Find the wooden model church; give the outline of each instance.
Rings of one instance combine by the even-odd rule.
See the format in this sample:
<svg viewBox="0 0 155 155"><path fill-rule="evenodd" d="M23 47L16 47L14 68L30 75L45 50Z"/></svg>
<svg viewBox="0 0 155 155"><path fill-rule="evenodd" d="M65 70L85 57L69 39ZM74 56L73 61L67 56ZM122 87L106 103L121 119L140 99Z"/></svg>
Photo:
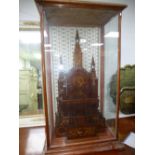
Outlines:
<svg viewBox="0 0 155 155"><path fill-rule="evenodd" d="M55 131L56 133L56 137L67 137L67 139L71 139L95 136L105 128L105 120L102 116L98 109L99 105L98 92L98 80L96 76L95 65L94 59L92 56L91 68L90 72L83 68L82 63L82 54L80 44L80 40L79 36L78 31L76 31L75 46L73 57L73 65L72 69L70 69L68 73L64 73L63 71L60 71L59 75L58 84L58 98L57 96L58 109L56 115L56 127ZM62 59L60 63L62 64Z"/></svg>

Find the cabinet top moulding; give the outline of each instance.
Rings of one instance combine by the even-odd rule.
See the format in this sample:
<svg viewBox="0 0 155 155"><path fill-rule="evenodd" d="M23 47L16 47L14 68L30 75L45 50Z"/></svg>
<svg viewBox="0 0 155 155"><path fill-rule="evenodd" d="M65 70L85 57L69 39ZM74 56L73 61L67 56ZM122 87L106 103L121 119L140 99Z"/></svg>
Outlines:
<svg viewBox="0 0 155 155"><path fill-rule="evenodd" d="M107 3L101 3L79 2L54 0L36 0L36 3L41 14L41 10L45 10L47 19L49 24L49 25L58 26L101 26L106 24L111 18L120 13L123 9L127 7L126 5L117 4ZM92 11L93 9L93 13Z"/></svg>
<svg viewBox="0 0 155 155"><path fill-rule="evenodd" d="M70 7L83 8L98 9L103 9L112 10L121 11L127 7L127 5L120 4L110 3L100 3L96 2L84 1L80 1L64 0L35 0L36 2L37 3L43 7L49 7L53 6L62 8L65 7Z"/></svg>

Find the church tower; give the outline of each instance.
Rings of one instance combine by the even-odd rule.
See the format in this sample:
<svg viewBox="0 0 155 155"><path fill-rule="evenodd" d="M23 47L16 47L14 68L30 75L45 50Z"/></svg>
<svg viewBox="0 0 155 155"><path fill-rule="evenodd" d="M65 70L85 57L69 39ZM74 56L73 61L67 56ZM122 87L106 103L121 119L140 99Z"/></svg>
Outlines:
<svg viewBox="0 0 155 155"><path fill-rule="evenodd" d="M82 54L80 44L80 40L78 31L76 31L75 46L73 57L73 66L76 68L82 68Z"/></svg>
<svg viewBox="0 0 155 155"><path fill-rule="evenodd" d="M72 139L97 136L101 128L102 130L105 126L105 120L101 113L99 111L98 106L99 108L98 89L98 80L96 74L94 57L92 57L91 66L90 72L83 68L82 63L82 52L80 46L80 40L78 32L76 30L75 47L73 55L73 64L74 66L67 72L63 72L63 70L60 66L60 71L58 82L58 94L57 101L58 107L57 105L56 122L55 127L56 137L66 137L66 141L68 139ZM60 65L61 67L63 65L61 56L60 58Z"/></svg>

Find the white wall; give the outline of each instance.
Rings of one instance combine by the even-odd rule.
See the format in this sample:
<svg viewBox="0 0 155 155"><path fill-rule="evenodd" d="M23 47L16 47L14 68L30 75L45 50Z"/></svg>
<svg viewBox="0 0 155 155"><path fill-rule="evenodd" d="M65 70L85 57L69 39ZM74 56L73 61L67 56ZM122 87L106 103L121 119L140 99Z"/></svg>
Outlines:
<svg viewBox="0 0 155 155"><path fill-rule="evenodd" d="M36 6L34 0L19 0L19 21L37 21L37 23L40 19L38 11Z"/></svg>

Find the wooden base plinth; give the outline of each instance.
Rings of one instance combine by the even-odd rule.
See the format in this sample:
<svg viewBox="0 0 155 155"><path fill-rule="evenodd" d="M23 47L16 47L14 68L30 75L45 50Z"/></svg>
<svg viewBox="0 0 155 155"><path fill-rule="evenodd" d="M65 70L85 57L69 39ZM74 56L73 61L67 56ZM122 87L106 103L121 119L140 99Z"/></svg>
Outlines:
<svg viewBox="0 0 155 155"><path fill-rule="evenodd" d="M45 144L44 153L46 155L72 155L84 154L89 153L106 151L111 150L122 150L124 147L124 145L114 139L114 136L109 128L105 128L104 132L99 133L97 136L93 137L76 139L71 140L66 137L59 137L61 138L55 137L50 148L47 149Z"/></svg>
<svg viewBox="0 0 155 155"><path fill-rule="evenodd" d="M91 144L84 145L80 145L67 147L67 146L56 148L52 148L48 150L45 147L44 152L43 154L46 155L75 155L91 153L107 151L114 150L123 150L124 148L124 144L121 143L117 141L113 141L111 142L107 142Z"/></svg>

